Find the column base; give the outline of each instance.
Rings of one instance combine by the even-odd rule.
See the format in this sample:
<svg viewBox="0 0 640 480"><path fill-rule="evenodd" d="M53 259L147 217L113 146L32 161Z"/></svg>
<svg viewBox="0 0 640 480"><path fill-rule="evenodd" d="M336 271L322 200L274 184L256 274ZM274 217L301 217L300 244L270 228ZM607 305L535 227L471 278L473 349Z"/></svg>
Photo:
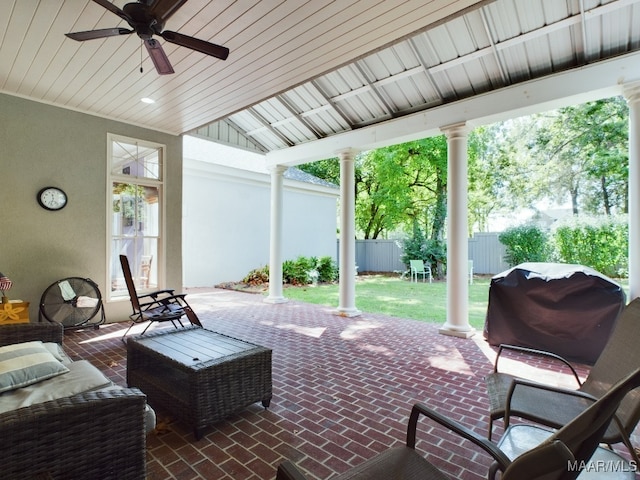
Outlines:
<svg viewBox="0 0 640 480"><path fill-rule="evenodd" d="M438 331L440 334L462 338L468 339L475 335L477 331L471 327L457 327L444 324Z"/></svg>
<svg viewBox="0 0 640 480"><path fill-rule="evenodd" d="M354 317L359 316L363 313L362 312L356 308L350 308L338 307L337 309L332 312L335 316L336 315L344 317Z"/></svg>
<svg viewBox="0 0 640 480"><path fill-rule="evenodd" d="M282 296L273 296L269 295L263 301L264 303L275 304L286 303L290 300Z"/></svg>

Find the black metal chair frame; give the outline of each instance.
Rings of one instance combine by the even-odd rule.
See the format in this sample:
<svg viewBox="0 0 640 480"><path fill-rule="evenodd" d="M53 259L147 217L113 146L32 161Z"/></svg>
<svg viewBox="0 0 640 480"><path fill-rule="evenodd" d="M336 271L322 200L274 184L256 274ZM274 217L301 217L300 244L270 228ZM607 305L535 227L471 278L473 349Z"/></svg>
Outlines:
<svg viewBox="0 0 640 480"><path fill-rule="evenodd" d="M141 334L142 336L152 324L154 322L171 322L174 328L185 327L181 320L185 315L192 325L202 326L199 319L186 300L186 294L175 294L173 289L164 289L155 291L141 295L138 295L132 275L128 259L126 255L120 255L120 261L128 290L133 311L130 316L131 324L122 337L123 341L133 326L140 323L149 322Z"/></svg>

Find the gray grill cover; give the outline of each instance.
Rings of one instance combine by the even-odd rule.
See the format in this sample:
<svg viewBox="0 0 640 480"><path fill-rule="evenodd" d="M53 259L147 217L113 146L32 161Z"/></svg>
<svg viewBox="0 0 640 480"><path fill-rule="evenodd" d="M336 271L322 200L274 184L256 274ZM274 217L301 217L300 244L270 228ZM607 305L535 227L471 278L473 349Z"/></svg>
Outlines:
<svg viewBox="0 0 640 480"><path fill-rule="evenodd" d="M548 263L523 263L492 278L489 291L489 299L484 331L485 338L492 346L504 343L549 351L575 361L591 364L595 363L606 343L617 319L625 304L625 294L621 286L593 269L579 265Z"/></svg>

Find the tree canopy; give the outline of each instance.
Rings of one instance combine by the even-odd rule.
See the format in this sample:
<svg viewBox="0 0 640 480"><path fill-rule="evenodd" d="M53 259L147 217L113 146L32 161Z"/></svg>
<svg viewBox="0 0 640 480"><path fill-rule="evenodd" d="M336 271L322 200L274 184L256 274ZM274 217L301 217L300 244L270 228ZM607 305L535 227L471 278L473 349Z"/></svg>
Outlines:
<svg viewBox="0 0 640 480"><path fill-rule="evenodd" d="M542 200L549 199L561 203L570 201L574 213L610 214L627 212L628 194L628 110L625 102L620 96L476 128L468 137L468 198L470 231L486 231L490 214L500 211L513 212L525 207L530 208ZM385 237L393 233L415 231L416 226L425 233L426 240L440 242L445 236L447 201L447 140L443 135L359 153L355 159L357 236L367 239ZM307 172L334 183L340 184L339 159L329 159L301 166Z"/></svg>

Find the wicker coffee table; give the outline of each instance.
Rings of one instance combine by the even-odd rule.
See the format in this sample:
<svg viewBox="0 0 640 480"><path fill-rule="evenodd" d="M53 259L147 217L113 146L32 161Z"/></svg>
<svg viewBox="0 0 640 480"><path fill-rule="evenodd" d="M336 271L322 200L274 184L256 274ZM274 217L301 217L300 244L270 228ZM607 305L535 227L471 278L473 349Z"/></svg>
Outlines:
<svg viewBox="0 0 640 480"><path fill-rule="evenodd" d="M127 383L140 389L146 394L150 405L161 407L193 427L196 439L201 438L203 430L234 412L260 400L266 409L272 397L272 350L199 327L160 332L127 339Z"/></svg>

